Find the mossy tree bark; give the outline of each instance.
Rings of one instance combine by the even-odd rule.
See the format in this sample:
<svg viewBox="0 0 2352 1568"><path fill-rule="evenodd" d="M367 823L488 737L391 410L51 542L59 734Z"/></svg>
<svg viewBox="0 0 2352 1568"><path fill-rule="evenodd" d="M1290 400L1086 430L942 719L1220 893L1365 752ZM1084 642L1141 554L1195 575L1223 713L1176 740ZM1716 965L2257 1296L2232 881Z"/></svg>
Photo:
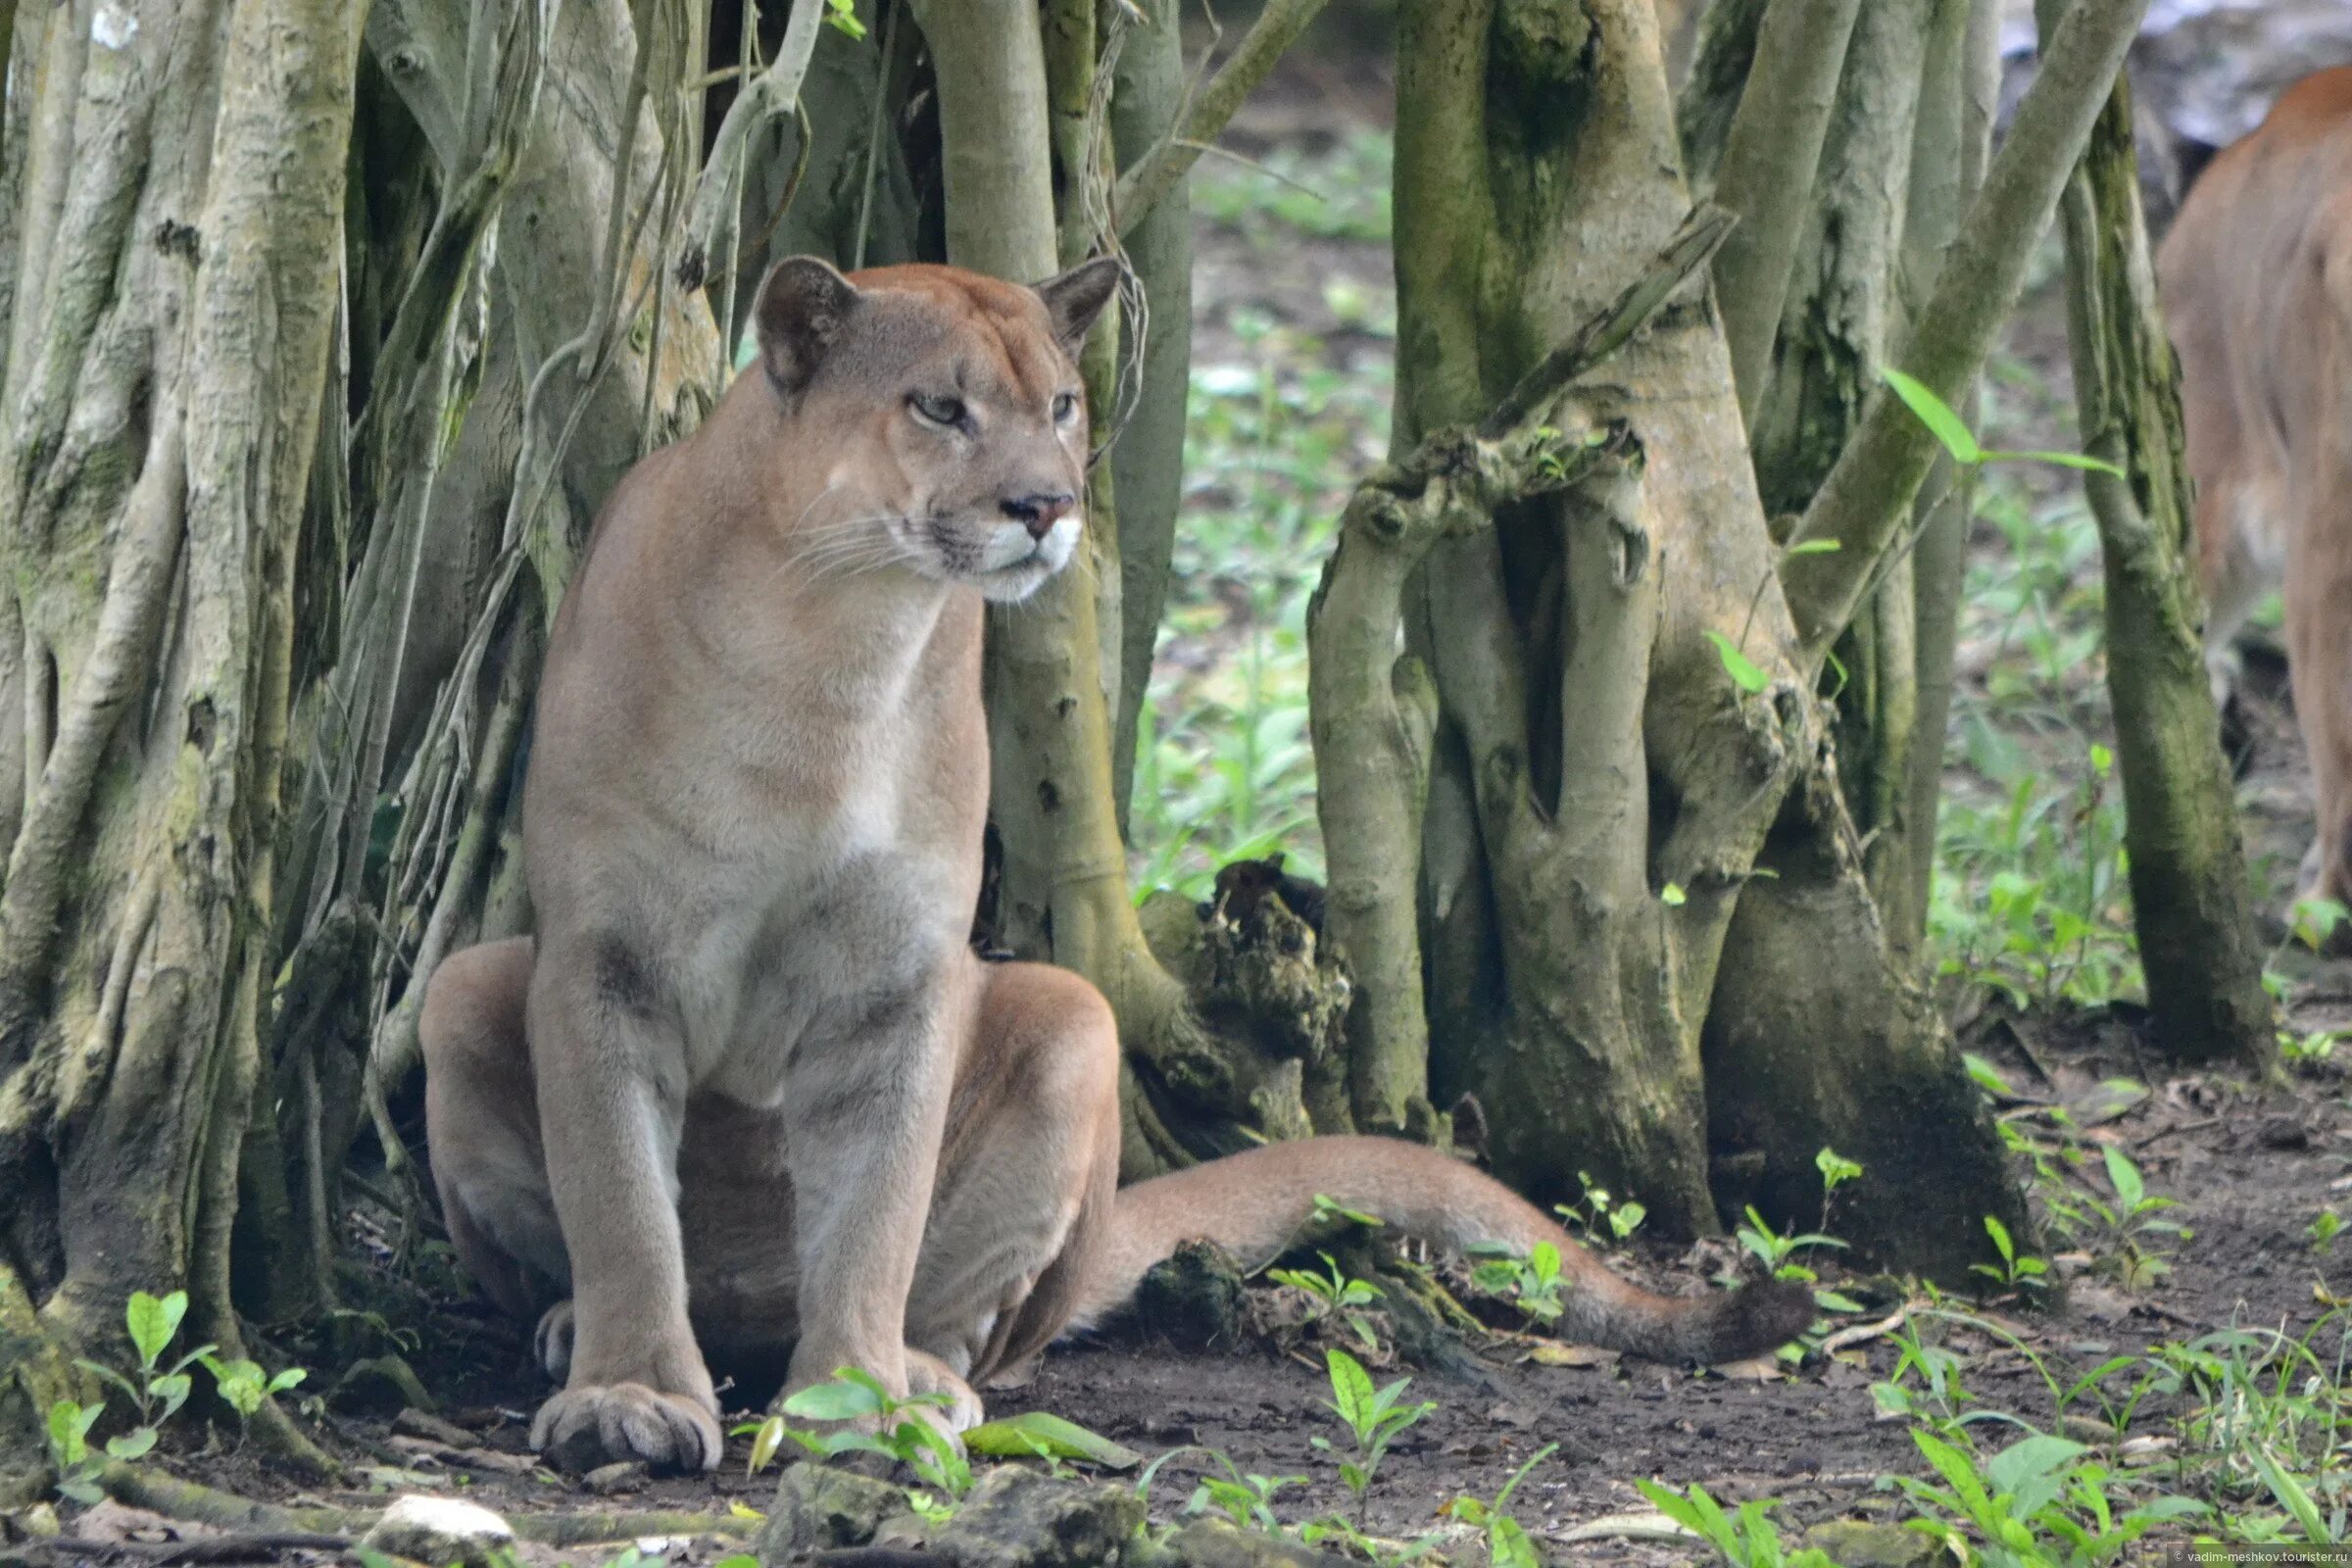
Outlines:
<svg viewBox="0 0 2352 1568"><path fill-rule="evenodd" d="M1984 1250L1982 1217L2025 1220L1982 1102L1883 918L1813 689L1828 649L1876 590L1920 479L1873 496L1868 529L1839 470L1894 434L1858 368L1839 376L1820 493L1797 496L1810 517L1850 527L1852 560L1777 551L1749 477L1728 356L1712 311L1671 310L1565 398L1561 423L1624 421L1643 460L1609 527L1561 498L1499 508L1493 528L1438 542L1416 586L1412 654L1433 672L1440 711L1419 842L1363 841L1384 874L1418 865L1432 1076L1439 1090L1478 1092L1497 1168L1540 1196L1569 1193L1585 1168L1685 1231L1714 1229L1718 1204L1753 1200L1782 1218L1818 1212L1816 1152L1825 1143L1864 1161L1876 1180L1841 1224L1868 1253L1952 1277ZM1400 454L1440 427L1477 421L1528 366L1661 242L1685 210L1653 21L1646 6L1429 5L1407 6L1401 20L1397 170ZM2138 14L2120 0L2093 0L2023 112L2000 200L1979 204L1936 297L1953 379L1974 373ZM1886 64L1851 89L1903 102L1900 146L1824 157L1827 212L1867 205L1836 187L1875 181L1861 338L1887 335L1907 204L1883 160L1907 167L1927 28L1878 35ZM1753 696L1734 685L1708 632L1737 646L1762 678ZM1411 703L1397 704L1396 786L1414 787ZM1829 217L1800 278L1835 286ZM1373 690L1412 693L1413 672L1376 656ZM1326 820L1329 841L1379 827Z"/></svg>
<svg viewBox="0 0 2352 1568"><path fill-rule="evenodd" d="M1165 607L1181 488L1191 360L1193 239L1188 177L1184 177L1126 229L1125 250L1148 307L1137 363L1138 396L1112 450L1123 608L1112 756L1115 798L1122 831L1128 818L1139 716L1146 699L1161 616ZM1129 30L1117 60L1109 120L1121 168L1133 171L1176 130L1187 88L1178 0L1144 0L1144 21Z"/></svg>
<svg viewBox="0 0 2352 1568"><path fill-rule="evenodd" d="M296 632L295 575L338 292L339 245L360 15L332 0L165 0L103 10L36 7L18 15L8 156L19 267L10 305L0 523L11 644L2 651L24 784L0 903L0 1328L14 1351L0 1367L0 1464L19 1473L43 1401L61 1394L57 1349L116 1359L125 1296L186 1288L193 1334L234 1348L242 1338L230 1303L226 1242L247 1107L262 1067L260 1021L272 973L273 854ZM288 1428L264 1421L283 1449L318 1458Z"/></svg>
<svg viewBox="0 0 2352 1568"><path fill-rule="evenodd" d="M1930 0L1875 0L1853 24L1813 194L1792 241L1794 280L1786 288L1784 316L1759 333L1754 385L1743 382L1759 483L1769 514L1785 518L1802 511L1848 441L1903 324L1898 273L1905 251L1913 146L1933 7ZM1910 909L1915 883L1909 843L1910 764L1918 704L1912 557L1900 549L1892 554L1868 603L1838 643L1826 687L1838 710L1838 771L1863 844L1866 874L1897 955L1908 961L1919 921Z"/></svg>
<svg viewBox="0 0 2352 1568"><path fill-rule="evenodd" d="M1932 1014L1885 954L1843 808L1822 763L1824 719L1778 590L1777 558L1752 482L1726 348L1711 308L1698 301L1667 312L1568 398L1588 419L1623 418L1643 453L1640 481L1614 528L1551 501L1503 510L1490 532L1439 544L1421 580L1415 654L1433 669L1443 710L1422 840L1383 851L1421 865L1434 1079L1441 1093L1477 1092L1497 1168L1540 1196L1573 1196L1580 1168L1642 1200L1663 1223L1689 1233L1716 1229L1718 1186L1798 1210L1774 1182L1827 1141L1887 1167L1882 1224L1857 1214L1856 1230L1889 1256L1954 1269L1977 1250L1974 1216L1925 1245L1906 1217L1925 1191L1942 1189L1957 1208L2023 1218L1990 1131ZM1592 316L1603 291L1637 272L1686 211L1654 25L1644 5L1462 7L1407 7L1400 43L1398 160L1400 449L1437 427L1477 420L1555 337ZM1909 1125L1880 1119L1896 1106L1948 1118L1930 1170L1897 1158ZM1753 918L1751 873L1778 820L1772 863L1790 891L1785 908ZM1741 949L1741 975L1723 962L1727 930L1749 942L1775 921L1794 927L1806 954ZM1729 679L1708 632L1740 644L1765 676L1765 691L1747 696ZM1825 985L1854 1023L1821 1029ZM1327 840L1362 830L1327 821Z"/></svg>
<svg viewBox="0 0 2352 1568"><path fill-rule="evenodd" d="M1122 579L1113 467L1098 463L1089 486L1087 546L1077 564L1014 612L991 616L986 678L992 735L992 826L1000 853L993 912L996 937L1017 953L1069 966L1102 988L1118 1016L1128 1063L1125 1171L1131 1178L1241 1147L1262 1130L1282 1136L1347 1129L1307 1114L1304 1061L1294 1055L1266 1056L1239 1042L1213 1038L1193 1014L1186 988L1148 945L1129 887L1110 761L1119 640L1102 632ZM1100 38L1090 5L1054 4L1040 24L1019 0L918 0L913 9L936 64L945 162L948 261L1013 280L1035 282L1111 241L1118 227L1143 217L1177 184L1196 150L1163 141L1109 185L1109 136L1097 78ZM1187 117L1185 142L1211 135L1315 3L1291 0L1270 8ZM1120 321L1105 318L1083 360L1098 419L1113 409Z"/></svg>
<svg viewBox="0 0 2352 1568"><path fill-rule="evenodd" d="M2139 191L2129 83L2117 82L2062 204L2071 341L2080 423L2086 451L2121 466L2129 478L2091 472L2083 477L2103 548L2108 679L2126 805L2126 836L2133 908L2157 1043L2180 1062L2231 1062L2261 1071L2277 1059L2271 1004L2264 990L2231 777L2205 670L2176 357L2160 318Z"/></svg>
<svg viewBox="0 0 2352 1568"><path fill-rule="evenodd" d="M1915 137L1902 281L1904 298L1916 302L1931 292L1961 220L1983 183L1998 88L1998 0L1936 0L1929 40ZM1946 458L1932 471L1915 509L1917 534L1912 554L1917 719L1910 755L1908 828L1911 859L1910 927L1895 936L1915 949L1924 944L1933 887L1946 733L1954 686L1960 604L1975 489ZM1974 424L1974 387L1957 407Z"/></svg>
<svg viewBox="0 0 2352 1568"><path fill-rule="evenodd" d="M440 0L381 0L368 13L366 78L378 84L360 135L364 158L398 152L426 171L402 209L367 209L351 227L349 268L379 307L331 371L330 482L316 504L329 547L317 551L303 592L337 611L309 626L303 661L315 672L294 712L299 755L321 761L295 774L280 834L288 874L274 924L286 969L239 1222L240 1304L264 1319L292 1315L329 1300L340 1166L365 1120L411 1200L422 1201L387 1102L416 1065L416 1021L425 983L443 956L469 941L529 928L520 887L517 764L545 629L604 496L637 456L691 429L716 394L725 365L705 293L680 282L674 255L698 184L701 122L685 64L699 37L673 9L586 0L557 8Z"/></svg>

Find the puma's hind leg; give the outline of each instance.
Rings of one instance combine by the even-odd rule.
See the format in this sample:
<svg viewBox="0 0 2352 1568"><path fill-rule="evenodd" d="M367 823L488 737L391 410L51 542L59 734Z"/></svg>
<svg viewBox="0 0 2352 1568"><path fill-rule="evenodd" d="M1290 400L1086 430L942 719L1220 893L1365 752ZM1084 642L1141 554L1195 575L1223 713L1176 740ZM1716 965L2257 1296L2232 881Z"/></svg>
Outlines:
<svg viewBox="0 0 2352 1568"><path fill-rule="evenodd" d="M1023 1366L1058 1334L1071 1316L1087 1260L1110 1215L1119 1155L1116 1025L1101 993L1076 975L1044 964L988 965L973 1032L959 1063L939 1174L906 1315L906 1343L972 1386Z"/></svg>
<svg viewBox="0 0 2352 1568"><path fill-rule="evenodd" d="M2308 484L2296 501L2303 513L2291 529L2283 595L2293 699L2314 774L2315 840L2296 898L2352 903L2352 502L2340 494L2320 495Z"/></svg>
<svg viewBox="0 0 2352 1568"><path fill-rule="evenodd" d="M429 984L418 1026L426 1072L424 1091L429 1156L448 1230L461 1261L499 1307L528 1323L569 1296L569 1268L546 1175L538 1104L523 1025L534 947L528 937L476 946L452 955L438 967Z"/></svg>

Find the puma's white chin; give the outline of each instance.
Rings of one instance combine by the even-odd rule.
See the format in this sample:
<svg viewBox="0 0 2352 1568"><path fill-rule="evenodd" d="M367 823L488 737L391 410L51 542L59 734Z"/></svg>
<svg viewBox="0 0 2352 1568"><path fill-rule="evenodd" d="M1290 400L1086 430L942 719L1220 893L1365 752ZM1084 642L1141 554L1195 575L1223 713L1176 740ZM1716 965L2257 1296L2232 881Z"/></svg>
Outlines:
<svg viewBox="0 0 2352 1568"><path fill-rule="evenodd" d="M1067 565L1073 556L1082 526L1080 517L1069 515L1056 520L1043 537L1031 541L1023 529L1004 528L992 543L998 562L973 579L985 598L995 603L1014 603L1025 599ZM1017 546L1005 535L1018 537Z"/></svg>
<svg viewBox="0 0 2352 1568"><path fill-rule="evenodd" d="M1009 567L1000 568L974 580L984 599L994 603L1006 604L1017 603L1031 596L1054 574L1057 567L1051 565L1040 556Z"/></svg>

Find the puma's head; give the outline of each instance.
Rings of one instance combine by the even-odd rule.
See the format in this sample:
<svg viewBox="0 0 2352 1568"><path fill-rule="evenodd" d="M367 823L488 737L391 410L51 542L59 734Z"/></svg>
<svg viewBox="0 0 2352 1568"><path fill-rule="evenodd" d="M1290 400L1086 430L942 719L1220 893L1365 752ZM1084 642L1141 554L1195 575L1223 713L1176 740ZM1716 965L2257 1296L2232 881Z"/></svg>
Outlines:
<svg viewBox="0 0 2352 1568"><path fill-rule="evenodd" d="M801 256L777 263L761 283L754 313L763 371L793 430L793 461L824 463L824 488L801 517L785 519L817 570L869 569L898 564L929 578L971 585L996 602L1022 600L1070 561L1081 530L1089 427L1076 350L1118 285L1120 265L1109 257L1093 261L1030 288L952 268L909 266L867 270L848 278L820 260Z"/></svg>

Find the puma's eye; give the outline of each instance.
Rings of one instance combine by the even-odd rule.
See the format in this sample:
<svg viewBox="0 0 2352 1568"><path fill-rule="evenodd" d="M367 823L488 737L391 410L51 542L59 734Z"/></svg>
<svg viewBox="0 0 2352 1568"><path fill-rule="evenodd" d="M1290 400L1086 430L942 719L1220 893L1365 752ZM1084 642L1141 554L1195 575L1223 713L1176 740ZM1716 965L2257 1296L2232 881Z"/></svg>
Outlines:
<svg viewBox="0 0 2352 1568"><path fill-rule="evenodd" d="M1052 406L1052 415L1055 423L1065 423L1076 415L1078 408L1078 400L1074 393L1063 392L1056 395Z"/></svg>
<svg viewBox="0 0 2352 1568"><path fill-rule="evenodd" d="M913 393L908 396L908 404L919 418L941 426L954 428L963 426L967 417L967 410L962 401L951 396L933 396L921 393Z"/></svg>

